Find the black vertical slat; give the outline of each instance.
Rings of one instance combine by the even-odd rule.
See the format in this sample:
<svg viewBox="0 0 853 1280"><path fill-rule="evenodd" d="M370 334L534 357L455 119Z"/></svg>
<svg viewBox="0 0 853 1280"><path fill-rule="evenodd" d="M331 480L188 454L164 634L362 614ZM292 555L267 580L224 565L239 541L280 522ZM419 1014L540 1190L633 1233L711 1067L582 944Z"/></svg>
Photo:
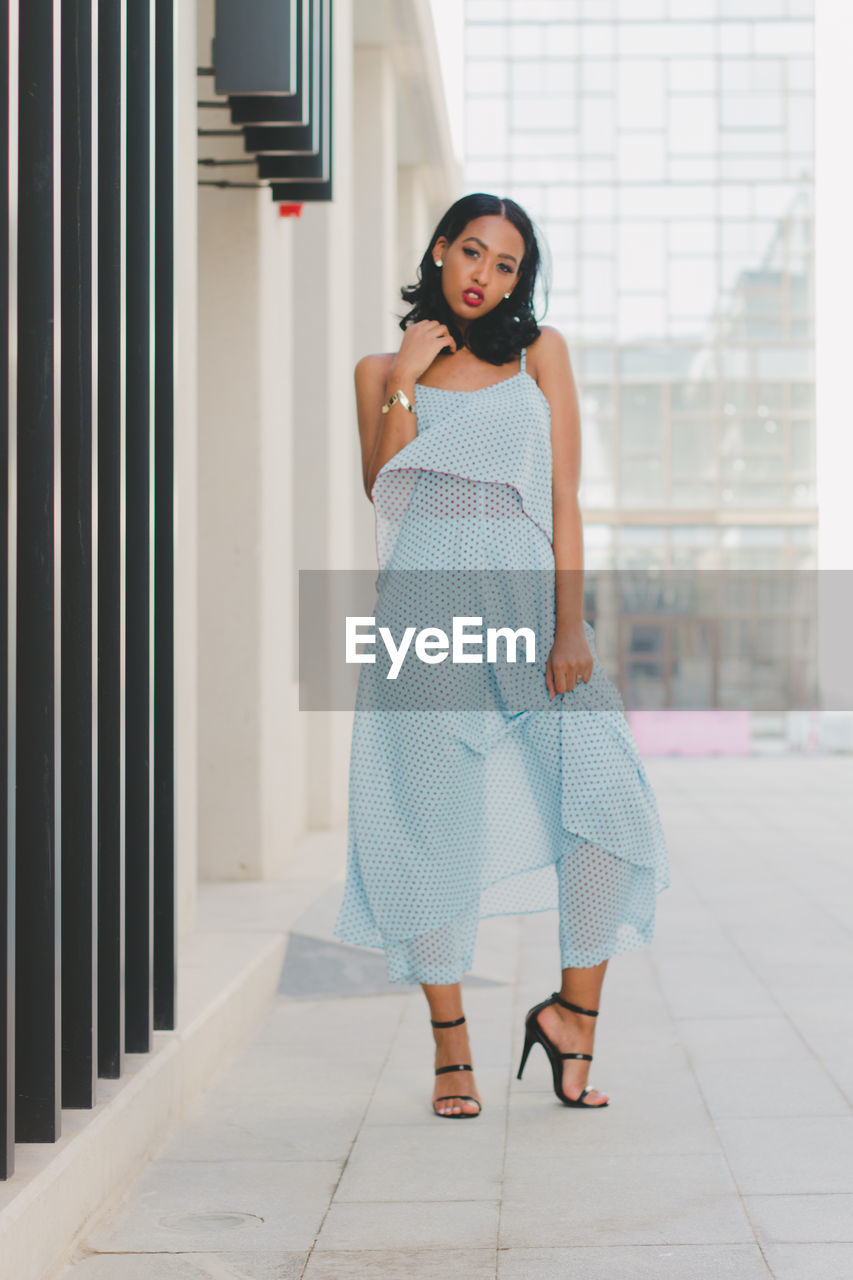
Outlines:
<svg viewBox="0 0 853 1280"><path fill-rule="evenodd" d="M174 818L174 318L174 0L157 0L155 82L155 346L154 621L154 1027L172 1030L176 1024L176 880Z"/></svg>
<svg viewBox="0 0 853 1280"><path fill-rule="evenodd" d="M61 557L55 535L59 519L59 493L54 482L54 461L59 448L57 354L60 340L56 290L59 267L56 146L58 141L55 84L59 68L55 14L60 0L28 0L19 24L18 359L17 731L16 912L16 1138L24 1142L56 1141L60 1132L60 952L61 948L60 883L61 866L58 780L62 763L57 708L61 692L57 665L60 653L58 585L61 573Z"/></svg>
<svg viewBox="0 0 853 1280"><path fill-rule="evenodd" d="M123 459L125 428L125 108L126 94L125 31L125 0L99 0L98 11L98 401L97 703L98 959L98 1075L109 1078L120 1078L124 1067L125 1011L125 958L124 697L124 608Z"/></svg>
<svg viewBox="0 0 853 1280"><path fill-rule="evenodd" d="M127 9L127 198L126 211L127 259L126 338L126 607L125 611L126 699L126 1024L125 1047L128 1052L147 1052L151 1048L153 1032L153 876L151 804L153 792L152 761L151 641L152 503L151 466L153 442L151 429L153 336L152 331L152 182L151 169L152 49L151 28L154 0L132 0Z"/></svg>
<svg viewBox="0 0 853 1280"><path fill-rule="evenodd" d="M334 159L333 154L333 123L334 109L333 86L333 23L332 0L312 0L317 6L316 12L320 33L319 49L312 52L312 76L319 74L321 87L320 96L320 118L321 122L320 155L328 155L327 165L320 166L329 174L325 180L305 180L297 176L270 183L273 201L327 201L333 198ZM291 163L286 157L279 157L282 166L277 172L287 172L291 167ZM297 158L292 164L293 171L298 174L302 161Z"/></svg>
<svg viewBox="0 0 853 1280"><path fill-rule="evenodd" d="M95 713L93 674L93 626L96 622L93 564L93 501L98 500L93 468L95 463L94 340L93 180L96 157L93 147L93 60L97 53L91 0L62 0L61 124L62 156L61 404L62 408L62 849L62 1104L67 1107L92 1107L95 1100L97 1065L96 1040L97 924L96 835L93 807Z"/></svg>
<svg viewBox="0 0 853 1280"><path fill-rule="evenodd" d="M3 419L0 429L0 626L3 638L0 660L0 1180L10 1177L14 1170L15 1113L14 1002L15 949L15 824L16 520L16 379L11 357L16 343L17 309L16 305L17 109L17 0L0 0L0 66L3 78L0 130L0 170L7 173L6 191L0 206L0 294L3 298L0 319L0 403Z"/></svg>

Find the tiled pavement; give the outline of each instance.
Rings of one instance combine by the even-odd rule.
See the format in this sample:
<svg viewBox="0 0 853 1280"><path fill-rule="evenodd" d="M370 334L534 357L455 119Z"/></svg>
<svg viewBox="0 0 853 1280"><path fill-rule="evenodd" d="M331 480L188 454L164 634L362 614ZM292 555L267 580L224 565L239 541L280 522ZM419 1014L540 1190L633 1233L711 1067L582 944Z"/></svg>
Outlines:
<svg viewBox="0 0 853 1280"><path fill-rule="evenodd" d="M432 1038L421 990L387 985L381 956L329 940L340 881L308 910L291 940L279 994L257 1035L157 1155L122 1202L91 1233L63 1280L481 1280L760 1280L847 1280L853 1273L853 1031L851 909L853 890L853 758L849 756L648 760L670 845L674 883L661 897L654 946L612 960L605 983L591 1081L611 1094L611 1106L595 1114L562 1108L551 1091L547 1058L535 1047L521 1083L516 1079L525 1010L557 985L556 912L482 921L474 973L463 990L483 1114L473 1122L455 1123L430 1114Z"/></svg>

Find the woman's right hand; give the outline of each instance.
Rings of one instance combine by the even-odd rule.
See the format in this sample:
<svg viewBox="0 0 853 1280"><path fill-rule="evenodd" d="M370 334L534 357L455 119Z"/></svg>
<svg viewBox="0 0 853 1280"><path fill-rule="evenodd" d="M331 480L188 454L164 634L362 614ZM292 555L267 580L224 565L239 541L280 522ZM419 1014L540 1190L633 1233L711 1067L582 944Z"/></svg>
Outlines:
<svg viewBox="0 0 853 1280"><path fill-rule="evenodd" d="M430 366L437 355L448 346L451 352L456 352L457 346L446 325L437 321L425 319L406 327L400 347L389 372L389 377L398 378L403 374L407 374L416 381Z"/></svg>

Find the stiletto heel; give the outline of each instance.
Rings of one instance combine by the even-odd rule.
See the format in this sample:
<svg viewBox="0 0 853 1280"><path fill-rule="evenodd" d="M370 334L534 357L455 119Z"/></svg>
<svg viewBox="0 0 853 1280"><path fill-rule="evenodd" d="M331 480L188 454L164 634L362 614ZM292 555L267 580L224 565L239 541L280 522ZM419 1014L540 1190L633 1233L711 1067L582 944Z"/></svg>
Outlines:
<svg viewBox="0 0 853 1280"><path fill-rule="evenodd" d="M445 1118L474 1118L480 1115L482 1110L482 1105L478 1099L469 1095L452 1094L454 1095L443 1095L433 1100L433 1110L435 1114ZM442 1113L435 1110L435 1103L452 1098L458 1098L476 1103L479 1108L477 1112L466 1112L461 1110L457 1113ZM445 1066L435 1069L435 1075L464 1070L473 1071L471 1064L462 1063ZM433 1027L440 1028L452 1027L465 1023L466 1019L464 1015L458 1019L451 1021L440 1021L430 1020Z"/></svg>
<svg viewBox="0 0 853 1280"><path fill-rule="evenodd" d="M575 1100L565 1094L562 1085L563 1060L570 1059L592 1060L593 1055L584 1053L562 1053L541 1028L537 1016L540 1011L555 1002L574 1012L598 1017L598 1010L587 1010L566 1000L555 991L551 997L541 1002L529 1010L525 1018L525 1043L516 1079L520 1079L530 1050L535 1042L541 1044L551 1063L554 1092L563 1105L597 1110L607 1106L609 1102L595 1104L582 1101L586 1095L594 1090L592 1086L586 1086Z"/></svg>
<svg viewBox="0 0 853 1280"><path fill-rule="evenodd" d="M526 1029L525 1041L522 1056L517 1075L517 1079L521 1079L523 1071L525 1065L531 1048L536 1041L536 1037L529 1027Z"/></svg>

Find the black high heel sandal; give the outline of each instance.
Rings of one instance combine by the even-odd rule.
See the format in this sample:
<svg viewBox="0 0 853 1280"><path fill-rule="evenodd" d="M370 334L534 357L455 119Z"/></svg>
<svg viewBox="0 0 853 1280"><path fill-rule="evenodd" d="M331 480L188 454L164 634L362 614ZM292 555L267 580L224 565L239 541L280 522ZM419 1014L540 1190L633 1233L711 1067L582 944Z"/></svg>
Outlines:
<svg viewBox="0 0 853 1280"><path fill-rule="evenodd" d="M540 1043L547 1053L552 1069L554 1090L558 1098L564 1105L594 1110L608 1106L610 1101L596 1104L584 1102L584 1096L594 1090L592 1086L585 1087L576 1099L569 1098L565 1093L562 1086L563 1060L568 1059L592 1060L593 1055L584 1053L562 1053L541 1028L536 1017L541 1010L555 1002L572 1011L597 1017L599 1011L584 1009L564 999L556 991L550 998L541 1002L528 1011L525 1020L526 1035L522 1057L516 1079L521 1079L528 1055L534 1043Z"/></svg>
<svg viewBox="0 0 853 1280"><path fill-rule="evenodd" d="M433 1099L433 1113L442 1118L475 1118L481 1114L482 1105L478 1099L468 1095L452 1094ZM436 1102L457 1098L476 1102L479 1108L477 1112L468 1112L464 1111L444 1113L435 1110ZM435 1069L435 1075L464 1070L473 1071L472 1065L463 1063L445 1066ZM455 1021L440 1021L430 1020L433 1027L440 1028L452 1027L463 1024L466 1020L464 1015Z"/></svg>

